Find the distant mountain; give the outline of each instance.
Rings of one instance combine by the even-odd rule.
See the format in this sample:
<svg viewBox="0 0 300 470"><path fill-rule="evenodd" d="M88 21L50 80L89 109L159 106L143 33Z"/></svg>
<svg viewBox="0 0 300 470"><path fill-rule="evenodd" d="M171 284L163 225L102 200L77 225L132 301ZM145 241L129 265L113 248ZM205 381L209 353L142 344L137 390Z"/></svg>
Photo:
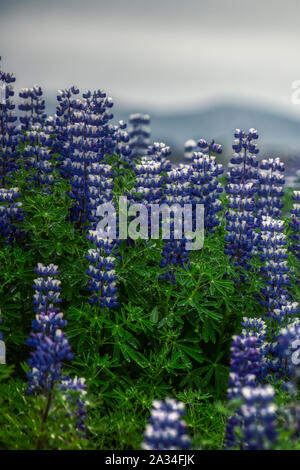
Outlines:
<svg viewBox="0 0 300 470"><path fill-rule="evenodd" d="M219 143L223 144L225 154L231 155L231 148L233 137L233 133L236 128L247 130L252 127L256 128L260 135L258 143L261 155L266 156L280 157L289 162L289 169L300 167L300 121L276 112L243 106L221 105L195 111L185 111L169 114L162 114L154 113L147 109L128 109L122 108L116 104L113 109L114 116L116 121L121 119L128 121L129 114L133 112L142 112L149 113L151 117L151 124L152 140L164 142L171 146L173 159L178 161L183 159L183 148L185 141L192 138L196 139L203 138L214 138ZM51 106L52 113L55 108Z"/></svg>

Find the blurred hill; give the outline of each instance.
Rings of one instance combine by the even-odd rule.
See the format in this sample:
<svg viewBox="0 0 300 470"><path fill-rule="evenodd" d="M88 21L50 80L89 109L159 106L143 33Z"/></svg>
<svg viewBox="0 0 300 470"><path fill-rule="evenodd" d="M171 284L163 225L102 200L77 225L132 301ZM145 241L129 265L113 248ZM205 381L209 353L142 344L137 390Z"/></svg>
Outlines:
<svg viewBox="0 0 300 470"><path fill-rule="evenodd" d="M258 143L261 157L281 157L287 164L288 173L293 173L295 169L300 168L300 119L298 120L280 113L247 106L234 106L226 104L210 107L196 111L184 111L166 114L152 112L148 109L132 109L121 107L116 104L113 109L115 121L122 119L127 122L129 114L135 112L149 113L151 117L152 141L161 141L171 146L172 150L172 160L177 161L183 161L183 148L185 141L192 138L196 140L202 138L208 139L213 138L224 146L223 159L228 159L232 153L231 147L235 128L246 130L254 126L258 131L260 136ZM53 102L49 108L49 112L55 112L55 103Z"/></svg>

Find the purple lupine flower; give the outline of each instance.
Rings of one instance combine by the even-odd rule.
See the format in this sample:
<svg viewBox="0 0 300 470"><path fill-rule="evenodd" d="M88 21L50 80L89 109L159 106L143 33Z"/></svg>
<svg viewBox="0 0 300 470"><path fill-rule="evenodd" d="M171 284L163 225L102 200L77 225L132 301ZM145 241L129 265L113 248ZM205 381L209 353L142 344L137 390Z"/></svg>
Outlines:
<svg viewBox="0 0 300 470"><path fill-rule="evenodd" d="M277 439L276 426L276 417L277 407L274 403L275 391L271 385L264 385L266 386L255 387L255 388L247 386L241 389L241 398L243 403L239 411L242 424L241 425L242 434L241 439L241 449L246 450L269 450Z"/></svg>
<svg viewBox="0 0 300 470"><path fill-rule="evenodd" d="M229 210L226 215L227 224L226 229L228 233L225 237L226 245L225 252L236 266L241 266L248 270L250 267L249 261L253 253L253 249L255 237L256 220L254 216L255 204L254 198L256 191L257 169L258 162L256 161L257 147L254 142L258 137L258 132L254 129L250 129L248 134L236 128L233 148L235 152L229 164L229 170L227 174L227 184L225 188L226 192L229 196L229 202L228 206Z"/></svg>
<svg viewBox="0 0 300 470"><path fill-rule="evenodd" d="M261 222L261 232L259 235L259 241L261 248L261 259L264 263L261 269L263 275L266 281L266 286L260 290L264 297L261 302L267 309L266 316L273 319L279 323L288 321L295 316L298 310L298 305L290 296L288 292L288 288L291 284L289 274L290 269L287 263L288 256L287 247L287 241L284 232L284 221L273 219L269 217L263 216Z"/></svg>
<svg viewBox="0 0 300 470"><path fill-rule="evenodd" d="M47 116L45 113L45 101L43 98L43 92L40 86L36 85L31 88L23 88L19 94L19 96L22 100L21 104L18 106L19 110L23 112L23 116L20 116L21 127L21 131L26 131L30 130L32 126L37 125L43 126L44 123Z"/></svg>
<svg viewBox="0 0 300 470"><path fill-rule="evenodd" d="M69 168L70 164L70 152L72 152L72 147L68 143L69 138L68 131L68 126L74 123L74 112L82 110L82 102L76 97L79 93L77 86L72 86L70 89L58 90L57 97L58 104L56 108L56 113L54 119L55 138L53 144L53 150L62 156L59 159L59 165L60 173L64 178L69 179L70 177L70 172Z"/></svg>
<svg viewBox="0 0 300 470"><path fill-rule="evenodd" d="M257 216L260 220L263 215L278 218L281 216L281 210L283 206L282 197L284 195L283 186L285 182L284 175L285 168L284 163L280 161L280 158L271 159L271 158L267 160L263 160L260 164L260 168L258 171L258 186L257 193L258 197L256 205Z"/></svg>
<svg viewBox="0 0 300 470"><path fill-rule="evenodd" d="M194 155L194 154L197 150L197 144L195 140L191 139L190 139L186 141L184 145L184 156L185 160L189 162L190 161L193 159Z"/></svg>
<svg viewBox="0 0 300 470"><path fill-rule="evenodd" d="M231 400L241 399L241 392L242 388L247 386L252 387L256 387L261 377L261 373L264 368L264 363L263 352L261 348L261 340L254 330L249 334L247 331L238 336L233 336L233 341L231 347L230 371L229 378L228 399ZM236 427L241 425L241 417L240 410L238 410L233 415L228 418L226 430L226 444L227 448L234 447L237 445L236 432Z"/></svg>
<svg viewBox="0 0 300 470"><path fill-rule="evenodd" d="M137 202L141 201L141 197L143 197L143 202L146 204L156 203L159 204L162 198L162 187L164 182L164 178L162 174L163 170L163 165L162 161L149 159L147 157L143 157L139 162L134 165L134 169L136 176L136 180L135 185L132 191L133 195L129 197Z"/></svg>
<svg viewBox="0 0 300 470"><path fill-rule="evenodd" d="M12 244L16 238L20 237L22 233L21 229L14 224L17 222L21 222L24 218L24 214L22 210L22 202L16 202L16 200L20 195L18 188L9 188L11 189L0 188L0 233L3 238L6 244Z"/></svg>
<svg viewBox="0 0 300 470"><path fill-rule="evenodd" d="M129 116L129 126L128 132L130 139L130 147L132 148L132 152L131 157L134 158L142 157L147 155L147 151L150 144L150 137L151 133L150 126L150 117L148 114L144 114L136 113Z"/></svg>
<svg viewBox="0 0 300 470"><path fill-rule="evenodd" d="M95 248L89 250L86 257L90 263L87 273L89 277L88 285L88 289L91 293L90 304L98 304L101 308L106 307L110 308L118 306L117 291L115 265L116 261L115 253L116 247L116 240L108 238L103 238L101 234L94 230L90 230L87 237L94 244Z"/></svg>
<svg viewBox="0 0 300 470"><path fill-rule="evenodd" d="M14 91L12 83L15 82L15 78L12 74L4 72L0 70L0 86L4 96L0 103L0 187L5 187L11 183L11 177L13 172L16 168L16 160L19 155L19 151L18 147L19 143L19 132L16 124L17 118L14 111L15 107L13 101Z"/></svg>
<svg viewBox="0 0 300 470"><path fill-rule="evenodd" d="M83 433L84 438L87 429L85 424L87 412L86 407L86 396L87 392L86 388L85 379L76 377L72 378L68 376L69 377L64 377L60 384L59 384L58 388L64 392L68 400L70 400L76 407L76 428Z"/></svg>
<svg viewBox="0 0 300 470"><path fill-rule="evenodd" d="M222 208L219 198L220 193L223 191L222 185L219 183L218 178L223 172L222 165L217 163L215 157L199 152L194 152L191 164L192 171L191 174L190 179L192 190L191 194L192 196L192 202L195 204L204 204L204 226L207 231L213 233L215 229L219 224L217 214Z"/></svg>
<svg viewBox="0 0 300 470"><path fill-rule="evenodd" d="M86 92L85 97L82 101L82 110L74 112L73 119L74 123L69 125L67 129L70 138L63 148L69 149L69 171L71 175L71 191L69 194L73 201L73 206L71 212L71 219L80 227L86 226L89 218L89 174L95 174L100 167L92 165L103 162L105 155L113 153L116 143L114 139L115 130L108 123L113 116L108 110L112 105L111 99L102 97L103 93L100 91L91 97L90 92ZM97 98L98 94L102 95Z"/></svg>
<svg viewBox="0 0 300 470"><path fill-rule="evenodd" d="M290 237L291 242L292 242L289 248L298 260L300 260L300 191L294 191L292 197L293 201L295 201L291 210L292 220L291 218L290 226L293 231L292 235Z"/></svg>
<svg viewBox="0 0 300 470"><path fill-rule="evenodd" d="M167 267L168 271L161 276L162 279L168 279L175 283L174 266L183 266L188 263L188 252L185 248L186 240L183 227L184 215L184 205L190 201L191 195L191 190L189 181L191 170L188 165L181 165L177 168L173 169L166 173L162 199L162 203L166 204L172 210L174 217L170 215L165 222L167 223L170 230L169 238L165 239L162 251L162 259L159 267ZM178 221L181 227L180 233L177 233L177 226L176 221ZM164 226L162 226L163 233L164 235Z"/></svg>
<svg viewBox="0 0 300 470"><path fill-rule="evenodd" d="M281 378L290 379L299 367L300 363L300 321L298 318L280 330L272 346L272 354L274 359L272 363L274 372Z"/></svg>
<svg viewBox="0 0 300 470"><path fill-rule="evenodd" d="M185 412L185 406L183 403L167 397L164 402L159 400L154 400L149 421L144 433L144 441L141 447L146 450L188 450L190 447L190 439L187 434L185 422L181 418Z"/></svg>
<svg viewBox="0 0 300 470"><path fill-rule="evenodd" d="M50 147L52 144L52 140L50 136L51 128L48 126L42 129L40 125L32 125L24 137L24 141L25 145L24 149L23 156L27 169L34 169L33 182L36 187L43 187L47 193L54 183L54 178L53 174L54 168L52 162L53 153ZM45 120L45 127L47 122L50 122ZM28 179L30 182L30 177Z"/></svg>
<svg viewBox="0 0 300 470"><path fill-rule="evenodd" d="M221 154L222 152L222 145L216 143L214 139L213 139L209 142L204 139L200 139L197 143L197 146L202 150L200 151L206 154L207 152L208 156L211 156L211 153Z"/></svg>
<svg viewBox="0 0 300 470"><path fill-rule="evenodd" d="M103 163L92 163L89 168L89 173L87 177L87 188L88 186L87 195L88 199L86 207L87 207L88 220L91 224L91 228L95 230L98 219L96 212L98 207L102 204L107 203L111 201L113 197L113 173L112 168L110 165Z"/></svg>
<svg viewBox="0 0 300 470"><path fill-rule="evenodd" d="M113 152L121 157L121 161L129 163L131 162L132 152L132 148L130 142L130 134L126 131L127 125L124 121L120 120L118 125L113 126L113 132L114 130L113 137L114 145ZM120 167L122 164L120 161Z"/></svg>
<svg viewBox="0 0 300 470"><path fill-rule="evenodd" d="M62 299L60 297L61 285L61 281L55 278L59 275L58 267L53 264L46 266L42 263L38 263L38 266L34 269L35 273L40 276L34 280L33 288L35 291L33 297L34 310L37 314L43 312L47 314L49 310L54 310L54 305L60 303Z"/></svg>
<svg viewBox="0 0 300 470"><path fill-rule="evenodd" d="M160 162L161 164L162 171L167 171L171 169L171 165L169 160L166 158L171 154L171 150L169 146L166 146L166 144L162 142L154 142L153 144L148 147L148 155L148 160L152 160L156 162ZM147 157L143 157L146 159Z"/></svg>
<svg viewBox="0 0 300 470"><path fill-rule="evenodd" d="M266 377L269 371L270 364L269 363L270 360L268 356L271 348L271 346L267 339L267 323L260 318L254 318L244 317L241 324L242 328L242 334L244 337L251 336L255 336L256 340L256 347L261 355L261 368L259 378L260 380L265 377Z"/></svg>
<svg viewBox="0 0 300 470"><path fill-rule="evenodd" d="M30 367L30 371L27 375L28 379L28 388L27 393L41 392L47 394L52 392L54 388L62 379L61 372L62 366L62 362L66 360L72 360L73 356L68 340L62 330L66 324L62 313L57 309L52 310L48 309L48 313L42 312L36 315L36 319L32 323L32 330L30 337L27 341L27 345L34 349L27 362Z"/></svg>

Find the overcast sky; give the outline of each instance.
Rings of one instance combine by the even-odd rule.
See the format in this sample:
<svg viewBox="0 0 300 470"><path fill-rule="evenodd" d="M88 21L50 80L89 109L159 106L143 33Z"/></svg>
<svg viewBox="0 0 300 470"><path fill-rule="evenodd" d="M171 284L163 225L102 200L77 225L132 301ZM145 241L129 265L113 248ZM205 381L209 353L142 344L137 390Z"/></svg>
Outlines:
<svg viewBox="0 0 300 470"><path fill-rule="evenodd" d="M291 83L300 78L300 0L292 0L81 0L0 0L0 54L2 58L2 68L15 74L17 78L16 87L31 86L37 83L53 96L56 89L76 84L81 88L103 88L120 103L140 108L144 106L165 111L197 107L230 100L236 104L246 101L262 107L272 106L289 114L300 116L300 106L291 105Z"/></svg>

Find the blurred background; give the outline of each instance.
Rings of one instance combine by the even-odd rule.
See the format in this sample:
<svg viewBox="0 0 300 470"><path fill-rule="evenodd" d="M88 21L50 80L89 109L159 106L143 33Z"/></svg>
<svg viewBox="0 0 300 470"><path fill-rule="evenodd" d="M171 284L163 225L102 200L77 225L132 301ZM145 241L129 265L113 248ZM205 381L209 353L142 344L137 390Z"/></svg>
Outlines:
<svg viewBox="0 0 300 470"><path fill-rule="evenodd" d="M162 141L171 146L173 160L183 159L183 146L187 139L214 138L225 146L225 155L230 156L233 131L237 127L247 130L251 127L257 128L260 135L259 145L262 156L281 156L288 164L288 174L292 179L300 160L300 104L293 104L293 81L300 79L299 45L300 41L300 1L293 0L184 0L0 0L0 52L3 70L16 74L16 92L22 87L41 85L44 91L49 114L55 114L57 89L78 85L81 90L104 88L113 99L115 119L127 119L130 112L142 112L151 114L152 140Z"/></svg>

